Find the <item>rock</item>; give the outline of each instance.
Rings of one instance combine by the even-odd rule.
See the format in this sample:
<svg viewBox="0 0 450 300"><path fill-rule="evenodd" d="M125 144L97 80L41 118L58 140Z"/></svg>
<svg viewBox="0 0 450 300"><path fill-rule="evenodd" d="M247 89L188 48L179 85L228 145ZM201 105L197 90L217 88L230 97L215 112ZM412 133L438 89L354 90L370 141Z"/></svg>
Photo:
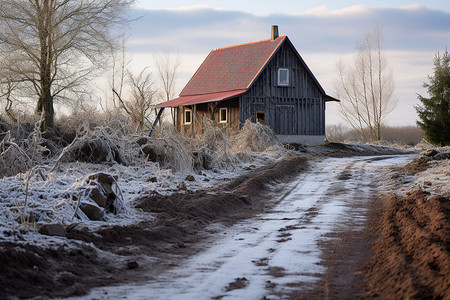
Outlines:
<svg viewBox="0 0 450 300"><path fill-rule="evenodd" d="M442 152L440 153L439 153L432 157L433 160L439 160L450 159L450 152Z"/></svg>
<svg viewBox="0 0 450 300"><path fill-rule="evenodd" d="M95 185L95 183L91 184L91 182L96 181L100 183L110 184L110 185L118 180L118 175L116 174L111 174L100 172L98 173L96 173L88 175L87 180L88 180L88 184Z"/></svg>
<svg viewBox="0 0 450 300"><path fill-rule="evenodd" d="M157 177L151 177L146 180L149 182L157 183L156 182L158 181Z"/></svg>
<svg viewBox="0 0 450 300"><path fill-rule="evenodd" d="M435 149L429 149L425 151L420 154L428 157L432 157L439 153L440 152Z"/></svg>
<svg viewBox="0 0 450 300"><path fill-rule="evenodd" d="M91 199L95 201L96 204L100 207L106 208L109 207L110 201L108 201L108 197L103 194L99 189L98 187L96 187L86 190L87 194Z"/></svg>
<svg viewBox="0 0 450 300"><path fill-rule="evenodd" d="M186 184L183 182L181 182L178 187L179 190L186 190L187 188Z"/></svg>
<svg viewBox="0 0 450 300"><path fill-rule="evenodd" d="M66 231L65 227L61 224L44 224L43 226L39 228L38 232L41 234L52 236L60 236L64 237L66 235Z"/></svg>
<svg viewBox="0 0 450 300"><path fill-rule="evenodd" d="M100 207L105 208L107 212L115 212L116 208L114 205L117 195L113 191L112 184L118 180L118 175L114 175L100 172L98 173L92 174L87 177L87 184L94 187L86 190L86 194Z"/></svg>
<svg viewBox="0 0 450 300"><path fill-rule="evenodd" d="M93 204L87 203L82 202L81 204L80 202L80 208L86 215L90 220L99 221L97 220L102 220L102 219L104 215L104 211L98 206Z"/></svg>
<svg viewBox="0 0 450 300"><path fill-rule="evenodd" d="M185 180L190 181L196 181L195 177L193 175L189 175L187 176L186 176Z"/></svg>
<svg viewBox="0 0 450 300"><path fill-rule="evenodd" d="M128 263L127 261L127 267L130 269L135 269L139 267L139 264L137 262L133 261L129 261Z"/></svg>
<svg viewBox="0 0 450 300"><path fill-rule="evenodd" d="M153 162L157 162L159 157L157 153L151 144L147 144L141 148L142 152L146 155L148 160Z"/></svg>
<svg viewBox="0 0 450 300"><path fill-rule="evenodd" d="M134 143L139 144L137 145L142 146L150 142L151 140L151 138L149 137L139 137L134 140Z"/></svg>

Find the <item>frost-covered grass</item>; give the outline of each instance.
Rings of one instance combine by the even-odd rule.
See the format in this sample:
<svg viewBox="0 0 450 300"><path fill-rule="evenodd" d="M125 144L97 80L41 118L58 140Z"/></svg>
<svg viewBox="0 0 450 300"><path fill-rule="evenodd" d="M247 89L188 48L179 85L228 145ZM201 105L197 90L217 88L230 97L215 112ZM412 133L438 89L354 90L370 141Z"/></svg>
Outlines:
<svg viewBox="0 0 450 300"><path fill-rule="evenodd" d="M153 138L145 138L146 144L160 151L160 159L153 163L142 153L141 146L135 143L137 136L104 127L90 129L86 126L79 130L75 139L64 148L61 147L51 155L43 155L49 147L43 146L36 147L37 153L33 167L25 169L17 168L17 174L0 178L0 239L13 240L22 239L38 241L42 236L35 232L44 224L52 224L57 223L66 226L77 223L94 229L103 226L131 224L143 219L144 215L134 207L135 200L147 194L169 194L175 192L185 192L216 187L252 169L290 154L277 140L271 131L259 124L245 124L248 133L229 138L219 128L210 128L201 136L191 140L163 127ZM79 208L80 202L87 202L96 205L85 192L88 187L87 176L100 172L118 176L116 194L120 196L121 208L117 214L106 213L101 221L91 221ZM32 156L33 142L31 138L21 141L7 136L8 140L4 140L4 145L11 145L22 150L27 160ZM208 169L195 167L193 153L201 151L209 160ZM38 134L34 144L46 145L51 142ZM194 180L188 180L187 175L193 176ZM258 140L258 133L265 132ZM148 221L152 217L147 214L145 217Z"/></svg>

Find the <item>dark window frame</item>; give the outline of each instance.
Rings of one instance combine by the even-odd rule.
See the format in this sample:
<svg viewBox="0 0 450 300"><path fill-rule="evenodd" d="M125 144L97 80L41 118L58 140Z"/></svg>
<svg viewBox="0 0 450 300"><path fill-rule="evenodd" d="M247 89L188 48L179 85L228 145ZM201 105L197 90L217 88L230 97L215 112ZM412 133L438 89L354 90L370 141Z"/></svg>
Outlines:
<svg viewBox="0 0 450 300"><path fill-rule="evenodd" d="M192 109L186 108L184 109L183 120L183 124L186 125L191 125L192 123ZM186 117L189 115L189 118Z"/></svg>

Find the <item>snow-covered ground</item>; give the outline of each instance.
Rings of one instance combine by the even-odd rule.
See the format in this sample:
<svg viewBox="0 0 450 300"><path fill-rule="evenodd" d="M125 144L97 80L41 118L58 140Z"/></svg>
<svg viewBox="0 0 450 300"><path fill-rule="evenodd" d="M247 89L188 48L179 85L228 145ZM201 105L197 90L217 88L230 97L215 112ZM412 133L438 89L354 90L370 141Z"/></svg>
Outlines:
<svg viewBox="0 0 450 300"><path fill-rule="evenodd" d="M66 226L75 223L80 223L94 230L102 226L125 225L138 222L145 217L140 212L132 207L136 199L148 193L156 192L160 194L169 194L175 192L184 192L178 188L182 182L187 190L193 191L206 189L220 185L250 170L274 160L280 156L276 153L268 153L255 156L251 162L232 165L227 169L218 169L204 170L189 173L183 172L174 172L170 169L162 169L158 163L149 162L138 166L126 166L118 164L97 164L76 162L70 163L62 163L55 171L51 172L53 165L37 165L27 180L27 173L20 173L15 176L0 178L0 240L7 240L45 245L47 239L35 231L45 224L62 224ZM80 192L87 187L86 179L89 175L99 172L118 176L117 184L123 203L123 208L118 214L106 213L102 221L91 221L77 210L77 201L80 196L82 201L92 201ZM18 222L23 215L26 221L31 213L33 218L24 224ZM55 242L65 243L64 238L52 237ZM195 181L186 180L187 175L192 175ZM147 212L145 219L150 220Z"/></svg>
<svg viewBox="0 0 450 300"><path fill-rule="evenodd" d="M411 155L398 156L334 158L328 158L314 161L309 172L303 174L284 187L284 192L273 197L276 204L270 212L239 223L229 228L222 228L220 224L212 226L209 230L217 232L214 238L204 245L205 250L140 286L127 285L96 288L89 295L76 299L210 299L215 297L222 299L260 299L264 296L269 299L288 294L291 290L308 289L326 269L320 265L321 257L319 243L328 239L327 234L340 228L345 228L350 221L358 226L363 226L365 219L363 210L354 208L357 201L366 201L384 179L380 177L387 168L405 163L413 159ZM125 193L128 187L123 183Z"/></svg>

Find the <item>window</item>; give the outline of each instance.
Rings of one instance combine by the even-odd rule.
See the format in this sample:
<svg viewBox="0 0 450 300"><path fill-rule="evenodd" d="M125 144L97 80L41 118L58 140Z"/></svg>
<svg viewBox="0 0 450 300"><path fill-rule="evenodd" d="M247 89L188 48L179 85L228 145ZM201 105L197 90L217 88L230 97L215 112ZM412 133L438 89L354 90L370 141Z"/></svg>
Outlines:
<svg viewBox="0 0 450 300"><path fill-rule="evenodd" d="M226 123L227 121L227 108L220 108L219 113L219 123Z"/></svg>
<svg viewBox="0 0 450 300"><path fill-rule="evenodd" d="M192 110L190 109L185 108L184 113L184 124L186 124L187 125L192 123Z"/></svg>
<svg viewBox="0 0 450 300"><path fill-rule="evenodd" d="M278 68L278 85L281 86L289 86L289 69L280 68L279 70Z"/></svg>
<svg viewBox="0 0 450 300"><path fill-rule="evenodd" d="M256 114L256 121L261 124L264 125L266 124L266 113L263 111L257 111Z"/></svg>

